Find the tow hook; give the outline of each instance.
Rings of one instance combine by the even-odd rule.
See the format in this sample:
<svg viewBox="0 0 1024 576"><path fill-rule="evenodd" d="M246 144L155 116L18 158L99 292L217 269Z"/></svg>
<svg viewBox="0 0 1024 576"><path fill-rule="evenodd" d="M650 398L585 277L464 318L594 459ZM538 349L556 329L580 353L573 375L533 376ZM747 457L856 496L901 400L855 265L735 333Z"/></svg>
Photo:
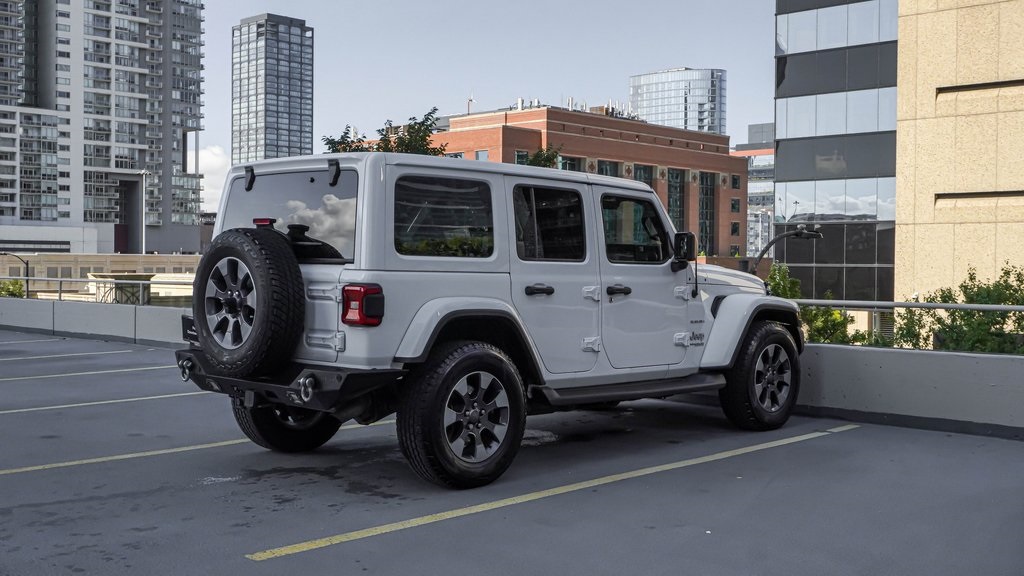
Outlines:
<svg viewBox="0 0 1024 576"><path fill-rule="evenodd" d="M191 373L194 368L194 363L189 359L184 359L177 364L181 371L180 375L183 382L188 382L191 378Z"/></svg>
<svg viewBox="0 0 1024 576"><path fill-rule="evenodd" d="M308 376L299 380L299 394L302 403L307 403L312 400L316 385L316 379L312 376Z"/></svg>

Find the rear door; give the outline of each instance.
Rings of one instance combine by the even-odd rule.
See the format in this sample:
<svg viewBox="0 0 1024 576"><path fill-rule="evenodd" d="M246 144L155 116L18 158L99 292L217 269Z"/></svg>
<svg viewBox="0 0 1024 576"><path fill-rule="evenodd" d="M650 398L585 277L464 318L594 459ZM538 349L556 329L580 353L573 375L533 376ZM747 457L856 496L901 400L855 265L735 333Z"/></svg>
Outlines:
<svg viewBox="0 0 1024 576"><path fill-rule="evenodd" d="M355 166L343 166L335 176L325 161L316 166L299 165L274 173L258 173L248 191L244 177L235 178L230 184L228 200L222 218L222 229L252 227L254 218L271 218L275 220L274 227L282 233L288 233L288 225L307 226L306 234L331 246L345 258L300 259L306 302L303 336L294 353L294 359L334 363L338 359L338 350L344 348L344 335L340 333L339 279L343 268L355 255L356 210L360 176ZM356 160L342 159L347 165Z"/></svg>
<svg viewBox="0 0 1024 576"><path fill-rule="evenodd" d="M591 371L597 361L600 349L600 310L601 304L598 257L596 246L596 217L584 207L590 203L588 184L557 182L505 176L510 228L515 239L510 264L513 304L522 318L548 372L556 374Z"/></svg>
<svg viewBox="0 0 1024 576"><path fill-rule="evenodd" d="M594 185L594 201L602 220L602 236L600 266L602 305L602 340L611 365L617 369L673 365L682 362L687 349L676 335L689 329L687 306L683 291L693 267L675 274L671 269L670 230L662 219L653 194Z"/></svg>

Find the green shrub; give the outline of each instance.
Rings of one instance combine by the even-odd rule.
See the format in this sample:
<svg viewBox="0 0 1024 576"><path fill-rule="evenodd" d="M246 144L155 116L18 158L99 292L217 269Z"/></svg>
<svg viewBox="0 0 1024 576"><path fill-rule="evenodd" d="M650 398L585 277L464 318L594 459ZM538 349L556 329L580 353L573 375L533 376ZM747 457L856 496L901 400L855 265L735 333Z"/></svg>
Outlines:
<svg viewBox="0 0 1024 576"><path fill-rule="evenodd" d="M0 297L15 297L20 298L24 296L23 287L23 282L18 280L6 280L4 281L0 281Z"/></svg>
<svg viewBox="0 0 1024 576"><path fill-rule="evenodd" d="M911 309L903 311L897 316L896 345L904 347L1011 354L1024 354L1024 312L992 312L988 311ZM967 277L955 288L942 288L924 296L923 301L933 303L957 303L1024 306L1024 268L1006 263L995 280L979 280L976 269L972 267L968 269Z"/></svg>

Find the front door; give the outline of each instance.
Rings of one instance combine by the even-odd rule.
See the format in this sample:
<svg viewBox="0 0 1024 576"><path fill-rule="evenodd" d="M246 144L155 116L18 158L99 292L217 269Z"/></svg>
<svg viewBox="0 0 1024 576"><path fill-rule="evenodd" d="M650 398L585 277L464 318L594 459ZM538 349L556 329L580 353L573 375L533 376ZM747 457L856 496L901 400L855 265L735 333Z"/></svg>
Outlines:
<svg viewBox="0 0 1024 576"><path fill-rule="evenodd" d="M510 259L513 303L537 348L546 371L554 374L584 372L594 368L600 350L600 311L601 303L598 260L599 256L595 241L596 217L584 207L590 203L588 186L576 183L556 183L506 176L510 224L516 240Z"/></svg>
<svg viewBox="0 0 1024 576"><path fill-rule="evenodd" d="M600 265L602 304L602 340L609 361L614 368L634 368L677 364L683 361L686 349L682 334L689 330L686 288L692 285L692 267L675 273L671 269L671 232L655 204L658 200L651 194L594 186L594 200L602 220L602 237Z"/></svg>

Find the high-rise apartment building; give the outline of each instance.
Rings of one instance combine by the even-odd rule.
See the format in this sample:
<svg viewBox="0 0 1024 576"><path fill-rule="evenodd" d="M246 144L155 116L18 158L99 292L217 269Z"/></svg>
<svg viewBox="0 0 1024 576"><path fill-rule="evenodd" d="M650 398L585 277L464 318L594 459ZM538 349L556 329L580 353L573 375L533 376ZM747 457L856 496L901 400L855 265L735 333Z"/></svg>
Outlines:
<svg viewBox="0 0 1024 576"><path fill-rule="evenodd" d="M726 71L719 69L701 69L678 68L630 76L630 104L632 111L641 119L651 123L688 130L726 135Z"/></svg>
<svg viewBox="0 0 1024 576"><path fill-rule="evenodd" d="M198 0L9 0L0 2L0 251L103 252L196 252L199 245L200 176L188 163L189 148L195 148L195 132L202 129L202 2Z"/></svg>
<svg viewBox="0 0 1024 576"><path fill-rule="evenodd" d="M271 158L313 154L313 29L302 20L271 14L263 14L241 20L232 32L232 164Z"/></svg>
<svg viewBox="0 0 1024 576"><path fill-rule="evenodd" d="M790 238L775 244L775 259L788 265L792 276L800 280L805 297L822 297L828 291L837 299L866 300L889 300L893 299L895 218L897 31L897 0L776 0L776 88L775 207L778 233L794 229L799 224L818 228L825 238L814 241Z"/></svg>

